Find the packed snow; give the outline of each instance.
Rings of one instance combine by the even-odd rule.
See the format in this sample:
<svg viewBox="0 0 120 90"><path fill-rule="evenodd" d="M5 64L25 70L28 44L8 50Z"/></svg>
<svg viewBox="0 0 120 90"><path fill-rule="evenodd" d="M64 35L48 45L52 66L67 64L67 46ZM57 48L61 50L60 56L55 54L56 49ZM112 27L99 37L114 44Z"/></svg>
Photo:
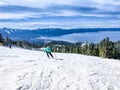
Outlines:
<svg viewBox="0 0 120 90"><path fill-rule="evenodd" d="M45 53L41 51L28 50L19 48L15 48L15 47L11 49L6 47L1 46L0 49L0 90L120 90L120 61L118 60L107 59L96 57L77 54L56 53L52 53L56 59L48 59Z"/></svg>

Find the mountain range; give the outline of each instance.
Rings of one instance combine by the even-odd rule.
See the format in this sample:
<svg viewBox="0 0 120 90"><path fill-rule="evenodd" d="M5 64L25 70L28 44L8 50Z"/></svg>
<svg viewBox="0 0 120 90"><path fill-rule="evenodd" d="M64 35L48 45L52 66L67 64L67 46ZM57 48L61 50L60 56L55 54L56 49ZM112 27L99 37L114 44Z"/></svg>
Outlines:
<svg viewBox="0 0 120 90"><path fill-rule="evenodd" d="M0 30L0 34L1 32L4 38L7 36L13 40L24 40L35 43L42 43L54 41L50 39L45 39L42 37L49 37L47 38L52 37L58 37L71 34L76 33L90 33L94 32L109 31L120 31L120 28L83 28L69 29L53 28L47 28L39 29L41 28L31 30L27 29L19 29L5 28L1 28Z"/></svg>

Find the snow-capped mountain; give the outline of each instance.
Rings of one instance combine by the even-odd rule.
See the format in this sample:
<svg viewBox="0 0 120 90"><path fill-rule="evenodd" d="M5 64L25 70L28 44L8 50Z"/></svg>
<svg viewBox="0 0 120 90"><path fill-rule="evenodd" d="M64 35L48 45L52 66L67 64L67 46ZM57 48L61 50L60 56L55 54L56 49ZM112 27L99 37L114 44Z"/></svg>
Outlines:
<svg viewBox="0 0 120 90"><path fill-rule="evenodd" d="M118 60L106 59L97 57L81 55L79 54L73 54L57 53L53 53L53 54L56 59L48 59L46 55L42 52L40 51L24 50L26 49L14 48L10 49L6 47L0 47L0 90L120 90L120 61Z"/></svg>

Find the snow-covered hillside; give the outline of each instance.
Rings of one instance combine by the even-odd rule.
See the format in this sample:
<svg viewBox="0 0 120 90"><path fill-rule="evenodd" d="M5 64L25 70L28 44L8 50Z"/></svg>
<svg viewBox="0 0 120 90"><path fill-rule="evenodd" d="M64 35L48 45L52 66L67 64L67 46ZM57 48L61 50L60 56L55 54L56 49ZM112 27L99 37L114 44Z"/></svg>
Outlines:
<svg viewBox="0 0 120 90"><path fill-rule="evenodd" d="M10 49L5 47L0 47L0 90L120 90L120 61L118 60L112 60L104 59L96 57L74 54L55 53L52 55L56 55L58 59L56 60L48 59L45 54L43 56L43 52L38 51L26 50L18 48L14 48Z"/></svg>

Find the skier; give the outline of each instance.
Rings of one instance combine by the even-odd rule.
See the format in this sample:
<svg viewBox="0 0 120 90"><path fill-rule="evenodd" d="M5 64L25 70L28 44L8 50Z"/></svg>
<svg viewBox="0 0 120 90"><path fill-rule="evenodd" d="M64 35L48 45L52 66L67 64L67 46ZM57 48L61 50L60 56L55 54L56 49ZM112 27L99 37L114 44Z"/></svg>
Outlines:
<svg viewBox="0 0 120 90"><path fill-rule="evenodd" d="M50 59L50 55L53 59L53 56L51 52L51 49L48 45L45 49L44 47L44 52L46 52L48 58Z"/></svg>
<svg viewBox="0 0 120 90"><path fill-rule="evenodd" d="M10 50L11 49L11 45L9 45Z"/></svg>

